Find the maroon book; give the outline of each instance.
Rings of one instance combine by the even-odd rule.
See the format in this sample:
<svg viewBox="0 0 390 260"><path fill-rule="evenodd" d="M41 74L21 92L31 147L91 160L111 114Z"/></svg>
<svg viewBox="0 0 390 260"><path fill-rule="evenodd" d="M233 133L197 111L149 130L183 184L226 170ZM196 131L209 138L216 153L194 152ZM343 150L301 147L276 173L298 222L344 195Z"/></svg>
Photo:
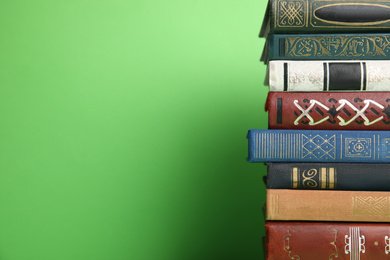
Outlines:
<svg viewBox="0 0 390 260"><path fill-rule="evenodd" d="M379 223L372 224L368 223L351 223L321 222L272 222L268 221L266 224L266 260L370 260L381 260L390 259L390 225Z"/></svg>
<svg viewBox="0 0 390 260"><path fill-rule="evenodd" d="M269 92L266 104L266 111L269 111L269 129L299 129L322 130L390 130L390 92Z"/></svg>

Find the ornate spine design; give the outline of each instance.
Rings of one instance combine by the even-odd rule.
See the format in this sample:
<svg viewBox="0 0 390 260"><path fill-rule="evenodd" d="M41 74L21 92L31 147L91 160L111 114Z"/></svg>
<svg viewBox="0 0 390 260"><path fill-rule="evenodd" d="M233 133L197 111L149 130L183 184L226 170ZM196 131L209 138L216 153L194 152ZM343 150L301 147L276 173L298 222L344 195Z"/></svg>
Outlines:
<svg viewBox="0 0 390 260"><path fill-rule="evenodd" d="M308 135L302 134L303 143L302 147L303 153L302 159L306 157L312 159L312 158L319 159L324 158L333 160L335 159L336 137L335 135L327 136L329 135L320 136L322 135Z"/></svg>
<svg viewBox="0 0 390 260"><path fill-rule="evenodd" d="M288 257L291 259L295 260L299 260L301 259L299 255L292 253L290 242L292 235L290 231L290 229L294 232L298 231L298 227L291 227L291 228L287 230L287 234L283 236L284 240L284 251L288 253Z"/></svg>
<svg viewBox="0 0 390 260"><path fill-rule="evenodd" d="M352 58L367 57L387 56L390 50L390 36L309 36L289 37L287 36L284 41L286 57L316 57L320 58L331 57L350 57Z"/></svg>
<svg viewBox="0 0 390 260"><path fill-rule="evenodd" d="M378 216L389 217L390 207L390 202L389 197L382 197L362 196L354 196L353 198L352 196L353 204L353 215L358 216Z"/></svg>
<svg viewBox="0 0 390 260"><path fill-rule="evenodd" d="M336 185L337 185L336 172L335 168L331 167L312 168L304 170L301 170L297 167L292 167L292 184L291 188L296 189L300 188L311 189L335 189Z"/></svg>
<svg viewBox="0 0 390 260"><path fill-rule="evenodd" d="M306 19L307 11L307 5L306 1L302 0L279 0L276 7L277 9L276 13L277 15L277 24L274 26L283 27L303 27L306 25L307 17Z"/></svg>
<svg viewBox="0 0 390 260"><path fill-rule="evenodd" d="M345 99L336 100L332 99L328 101L334 103L331 107L320 102L314 99L309 100L304 98L303 104L300 104L299 100L294 100L293 102L298 111L294 111L296 118L293 125L305 124L312 125L317 125L325 122L335 124L337 123L341 126L346 126L352 124L363 124L366 126L372 125L381 121L387 124L390 124L389 120L390 112L390 106L386 107L375 101L369 99L365 100L357 99L354 100L355 104ZM377 118L370 120L367 116L367 112L369 112ZM315 121L313 113L316 117L321 116L322 118ZM362 102L365 107L359 106ZM390 100L386 101L390 102Z"/></svg>
<svg viewBox="0 0 390 260"><path fill-rule="evenodd" d="M360 228L358 227L350 227L349 230L349 235L345 235L345 254L350 254L350 260L360 260L360 255L361 253L365 253L365 237L364 235L360 236Z"/></svg>

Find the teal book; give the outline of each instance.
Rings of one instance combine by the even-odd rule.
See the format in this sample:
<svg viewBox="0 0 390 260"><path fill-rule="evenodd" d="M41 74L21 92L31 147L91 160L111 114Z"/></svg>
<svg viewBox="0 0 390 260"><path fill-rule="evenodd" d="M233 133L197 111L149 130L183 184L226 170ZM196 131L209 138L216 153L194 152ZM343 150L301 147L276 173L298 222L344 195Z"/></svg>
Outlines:
<svg viewBox="0 0 390 260"><path fill-rule="evenodd" d="M390 33L386 34L301 34L276 34L268 36L268 42L262 59L266 62L274 60L349 60L353 59L364 60L390 60Z"/></svg>
<svg viewBox="0 0 390 260"><path fill-rule="evenodd" d="M390 163L390 131L358 131L336 130L332 131L322 130L260 130L254 129L248 131L248 161L252 162L342 162L347 163L351 162L372 163Z"/></svg>
<svg viewBox="0 0 390 260"><path fill-rule="evenodd" d="M380 1L372 0L357 0L353 1L349 0L270 0L268 5L260 35L260 37L265 37L269 34L302 33L340 33L363 32L390 32L390 0L384 0Z"/></svg>

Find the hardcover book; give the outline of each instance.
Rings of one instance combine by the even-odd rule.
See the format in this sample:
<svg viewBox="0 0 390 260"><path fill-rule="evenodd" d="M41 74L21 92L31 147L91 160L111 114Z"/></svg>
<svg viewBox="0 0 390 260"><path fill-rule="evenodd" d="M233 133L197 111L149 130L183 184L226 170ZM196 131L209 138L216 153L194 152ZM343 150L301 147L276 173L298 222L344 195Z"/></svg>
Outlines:
<svg viewBox="0 0 390 260"><path fill-rule="evenodd" d="M378 163L390 163L390 131L340 131L336 130L332 131L320 130L260 130L254 129L248 131L248 162L255 162L347 162Z"/></svg>
<svg viewBox="0 0 390 260"><path fill-rule="evenodd" d="M297 129L320 130L390 130L390 92L362 92L356 91L354 92L270 92L269 91L265 109L268 113L268 119L269 129Z"/></svg>
<svg viewBox="0 0 390 260"><path fill-rule="evenodd" d="M269 35L263 58L267 64L269 60L348 60L352 59L365 60L386 60L390 59L390 34L310 34L292 35L285 34L281 35Z"/></svg>
<svg viewBox="0 0 390 260"><path fill-rule="evenodd" d="M325 33L344 32L381 32L390 31L390 0L384 0L380 1L372 0L358 0L354 1L342 0L270 0L267 9L260 34L260 37L265 37L269 34L276 33L316 33L321 32Z"/></svg>
<svg viewBox="0 0 390 260"><path fill-rule="evenodd" d="M355 61L339 61L335 62L325 61L270 61L268 66L269 72L269 81L270 91L314 92L325 91L390 91L390 61Z"/></svg>
<svg viewBox="0 0 390 260"><path fill-rule="evenodd" d="M267 189L267 197L266 220L272 220L295 221L335 221L358 222L390 222L390 196L389 192L359 191L316 190L301 190L279 189Z"/></svg>
<svg viewBox="0 0 390 260"><path fill-rule="evenodd" d="M353 163L298 163L293 162L289 163L267 163L267 189L293 189L322 190L349 190L372 191L390 191L390 164L375 164Z"/></svg>
<svg viewBox="0 0 390 260"><path fill-rule="evenodd" d="M353 223L333 222L329 223L319 222L273 222L269 221L265 223L266 233L266 260L289 260L293 259L300 260L367 260L384 260L390 258L390 228L389 224L377 223Z"/></svg>

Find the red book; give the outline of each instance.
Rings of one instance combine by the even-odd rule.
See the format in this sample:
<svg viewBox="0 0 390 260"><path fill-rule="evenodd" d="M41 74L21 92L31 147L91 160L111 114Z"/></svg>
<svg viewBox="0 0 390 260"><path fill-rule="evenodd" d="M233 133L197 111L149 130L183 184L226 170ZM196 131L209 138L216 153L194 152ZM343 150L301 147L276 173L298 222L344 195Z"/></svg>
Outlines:
<svg viewBox="0 0 390 260"><path fill-rule="evenodd" d="M269 92L266 104L266 111L269 111L269 129L299 129L322 130L390 130L390 92Z"/></svg>
<svg viewBox="0 0 390 260"><path fill-rule="evenodd" d="M390 259L390 225L381 223L371 224L367 223L307 222L269 222L266 222L266 260L370 260L381 260Z"/></svg>

